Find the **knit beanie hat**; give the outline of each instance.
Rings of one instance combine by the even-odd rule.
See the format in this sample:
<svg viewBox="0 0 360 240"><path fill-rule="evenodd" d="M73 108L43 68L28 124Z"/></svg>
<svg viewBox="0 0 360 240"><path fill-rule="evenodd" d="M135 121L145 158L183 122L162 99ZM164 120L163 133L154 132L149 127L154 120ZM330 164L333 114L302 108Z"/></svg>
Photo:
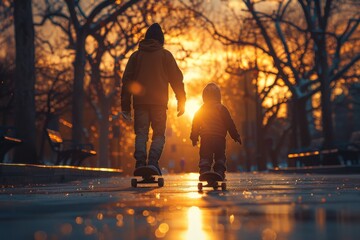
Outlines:
<svg viewBox="0 0 360 240"><path fill-rule="evenodd" d="M154 23L148 28L145 35L145 39L153 39L159 41L163 46L164 44L164 34L162 30L160 25L158 23Z"/></svg>
<svg viewBox="0 0 360 240"><path fill-rule="evenodd" d="M202 96L204 103L211 102L211 101L216 102L222 103L221 102L221 95L220 88L214 83L209 83L204 89L202 95Z"/></svg>

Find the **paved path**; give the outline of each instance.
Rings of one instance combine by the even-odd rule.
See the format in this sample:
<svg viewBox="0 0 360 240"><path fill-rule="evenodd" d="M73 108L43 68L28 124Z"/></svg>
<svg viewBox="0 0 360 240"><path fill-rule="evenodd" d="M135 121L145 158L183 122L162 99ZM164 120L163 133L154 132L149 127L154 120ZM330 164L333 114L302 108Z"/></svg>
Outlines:
<svg viewBox="0 0 360 240"><path fill-rule="evenodd" d="M159 188L155 185L130 188L130 177L118 177L79 181L70 183L0 188L0 239L154 239L158 238L167 239L306 239L360 239L360 175L304 175L300 174L238 173L227 175L228 191L205 189L200 194L197 189L198 174L165 175L165 187Z"/></svg>

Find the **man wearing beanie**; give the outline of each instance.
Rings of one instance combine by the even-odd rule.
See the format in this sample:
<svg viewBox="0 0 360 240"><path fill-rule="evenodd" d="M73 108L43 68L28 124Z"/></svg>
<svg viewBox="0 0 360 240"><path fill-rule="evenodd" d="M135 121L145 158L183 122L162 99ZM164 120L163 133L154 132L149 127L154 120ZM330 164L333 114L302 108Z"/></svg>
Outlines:
<svg viewBox="0 0 360 240"><path fill-rule="evenodd" d="M168 101L168 86L170 85L174 92L178 103L177 109L178 113L177 116L181 116L185 110L185 104L186 98L183 81L183 75L170 51L164 49L164 35L159 23L154 23L148 28L144 39L140 41L138 50L133 53L130 57L124 72L121 96L121 105L123 114L126 118L131 119L131 103L134 110L135 148L134 157L136 160L135 168L143 166L154 166L161 176L160 168L158 162L162 153L165 142L165 133L167 113L166 113ZM148 154L146 149L150 125L153 131L151 146Z"/></svg>

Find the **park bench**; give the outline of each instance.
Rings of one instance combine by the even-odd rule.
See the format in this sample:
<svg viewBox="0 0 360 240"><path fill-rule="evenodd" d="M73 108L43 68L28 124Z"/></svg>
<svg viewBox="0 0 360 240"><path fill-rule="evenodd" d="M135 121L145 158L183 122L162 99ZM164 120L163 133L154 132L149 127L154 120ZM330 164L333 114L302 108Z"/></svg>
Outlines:
<svg viewBox="0 0 360 240"><path fill-rule="evenodd" d="M333 148L323 148L323 138L313 139L309 147L304 149L301 149L297 151L293 151L288 154L288 165L293 167L296 166L308 166L327 165L348 164L349 161L352 164L359 164L360 152L360 131L356 131L358 132L353 132L348 142L335 144Z"/></svg>
<svg viewBox="0 0 360 240"><path fill-rule="evenodd" d="M46 134L50 144L51 148L57 155L55 165L63 165L80 166L85 158L91 157L96 155L96 151L94 151L94 147L91 143L85 144L76 144L71 140L64 140L59 132L51 129L46 129Z"/></svg>
<svg viewBox="0 0 360 240"><path fill-rule="evenodd" d="M0 126L0 162L4 162L5 158L5 154L6 155L8 151L22 143L22 140L14 137L13 134L14 131L12 127L2 126Z"/></svg>
<svg viewBox="0 0 360 240"><path fill-rule="evenodd" d="M318 138L312 140L309 147L296 150L293 151L288 154L288 165L292 167L299 166L313 166L320 165L320 150L322 146L323 142L323 138Z"/></svg>

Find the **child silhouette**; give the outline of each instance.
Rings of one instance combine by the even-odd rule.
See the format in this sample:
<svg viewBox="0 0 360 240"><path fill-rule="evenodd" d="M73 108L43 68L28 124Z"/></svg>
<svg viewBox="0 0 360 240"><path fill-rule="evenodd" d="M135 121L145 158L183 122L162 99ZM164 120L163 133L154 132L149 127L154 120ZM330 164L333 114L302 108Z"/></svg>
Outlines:
<svg viewBox="0 0 360 240"><path fill-rule="evenodd" d="M192 141L193 146L196 146L200 135L200 151L199 172L201 174L211 170L212 165L215 172L219 174L225 179L226 163L226 157L225 153L227 131L233 139L241 144L241 139L239 134L228 110L221 102L221 94L220 89L215 83L209 83L203 90L202 96L204 104L200 108L195 114L192 124L192 128L190 138Z"/></svg>

